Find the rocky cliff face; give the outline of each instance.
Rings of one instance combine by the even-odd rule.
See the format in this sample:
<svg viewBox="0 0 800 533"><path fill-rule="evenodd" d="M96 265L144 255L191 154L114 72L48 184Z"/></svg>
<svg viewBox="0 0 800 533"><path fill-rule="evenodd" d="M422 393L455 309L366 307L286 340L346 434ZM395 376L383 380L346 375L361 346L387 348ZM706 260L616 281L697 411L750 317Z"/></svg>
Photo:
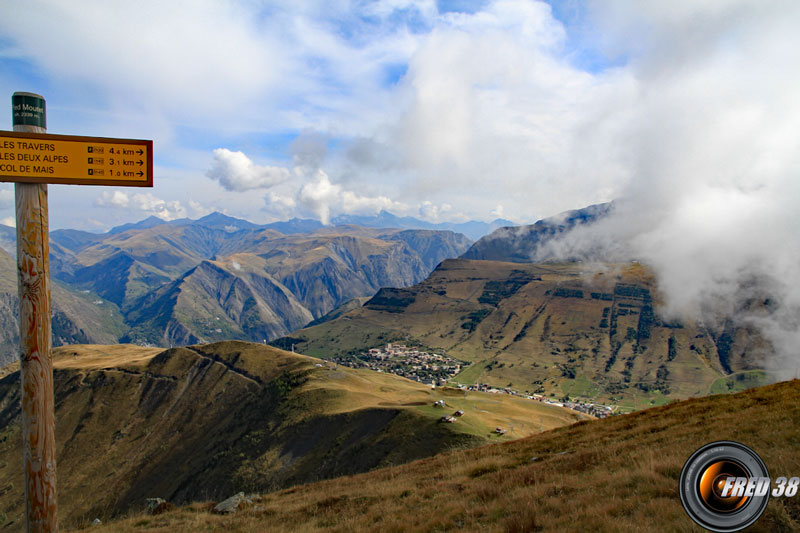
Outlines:
<svg viewBox="0 0 800 533"><path fill-rule="evenodd" d="M596 401L642 407L657 402L736 389L738 383L768 378L761 371L771 348L754 329L736 325L724 315L714 322L686 318L668 320L660 315L660 298L653 273L638 263L594 265L575 263L528 264L457 259L444 261L424 282L402 289L382 289L372 299L335 319L294 332L287 342L276 341L276 345L294 344L299 352L326 358L350 357L396 339L443 350L453 357L474 363L454 378L459 383L488 383L498 388L511 387L523 392L546 394L557 398L581 396Z"/></svg>
<svg viewBox="0 0 800 533"><path fill-rule="evenodd" d="M462 234L445 231L406 230L398 232L382 235L381 238L403 242L420 257L426 268L430 273L442 260L457 257L463 253L461 250L469 249L471 243L469 239Z"/></svg>
<svg viewBox="0 0 800 533"><path fill-rule="evenodd" d="M271 255L268 260L268 267L303 302L316 319L352 298L373 294L383 286L407 286L424 279L428 272L425 264L416 252L403 242L345 236L336 236L317 239L305 244L304 256L298 264L289 254Z"/></svg>

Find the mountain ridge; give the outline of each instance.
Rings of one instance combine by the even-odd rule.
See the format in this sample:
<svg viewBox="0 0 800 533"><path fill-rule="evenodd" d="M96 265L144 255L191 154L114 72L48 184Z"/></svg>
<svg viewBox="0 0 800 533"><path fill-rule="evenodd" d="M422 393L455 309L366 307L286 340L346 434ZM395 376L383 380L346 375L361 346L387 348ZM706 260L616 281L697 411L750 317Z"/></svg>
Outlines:
<svg viewBox="0 0 800 533"><path fill-rule="evenodd" d="M418 229L449 231L463 234L473 240L478 239L499 227L516 225L511 221L499 218L489 222L472 220L464 222L430 222L408 216L401 217L384 210L375 215L339 215L331 219L330 226L354 225L375 228ZM285 234L306 233L325 227L319 220L295 218L288 220L262 224L258 224L218 212L214 212L197 219L184 218L171 220L165 220L153 215L137 222L126 223L112 228L106 233L113 234L122 233L131 229L145 229L163 224L174 225L199 225L221 229L227 229L232 232L244 229L273 229ZM55 230L59 231L79 231L77 230Z"/></svg>
<svg viewBox="0 0 800 533"><path fill-rule="evenodd" d="M370 296L383 286L405 286L421 280L444 258L462 254L472 242L463 235L447 231L386 229L348 226L316 228L313 232L286 234L214 212L198 221L180 220L167 224L152 216L137 227L127 227L102 235L72 230L58 230L51 233L51 280L80 294L86 291L112 304L129 328L104 328L93 336L68 336L59 330L58 337L80 341L114 341L121 339L165 346L231 338L261 342L289 333L351 299ZM0 316L9 343L14 339L13 309ZM10 284L17 277L12 258L0 267ZM244 264L258 264L260 273L235 269L236 257ZM60 317L58 322L68 329L67 322L80 322L78 317ZM172 304L169 297L156 306L155 302L169 290L175 291ZM222 296L212 282L225 285L232 295ZM225 272L211 268L214 260L227 265ZM177 293L190 285L194 288L177 299ZM144 311L162 312L166 315L143 316ZM195 276L188 280L184 275L191 271ZM198 300L189 302L189 293ZM202 272L194 269L203 264Z"/></svg>

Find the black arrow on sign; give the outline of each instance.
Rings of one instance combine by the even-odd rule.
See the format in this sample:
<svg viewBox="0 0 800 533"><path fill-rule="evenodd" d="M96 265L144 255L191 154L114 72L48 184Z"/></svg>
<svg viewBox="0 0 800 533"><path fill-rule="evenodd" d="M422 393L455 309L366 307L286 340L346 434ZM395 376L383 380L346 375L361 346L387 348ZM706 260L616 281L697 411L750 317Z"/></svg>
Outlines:
<svg viewBox="0 0 800 533"><path fill-rule="evenodd" d="M140 149L142 148L138 149L137 154L141 156L144 153L142 149Z"/></svg>
<svg viewBox="0 0 800 533"><path fill-rule="evenodd" d="M139 177L142 177L144 174L141 170L137 173Z"/></svg>
<svg viewBox="0 0 800 533"><path fill-rule="evenodd" d="M142 166L143 165L143 161L141 160L140 160L137 162L139 166Z"/></svg>

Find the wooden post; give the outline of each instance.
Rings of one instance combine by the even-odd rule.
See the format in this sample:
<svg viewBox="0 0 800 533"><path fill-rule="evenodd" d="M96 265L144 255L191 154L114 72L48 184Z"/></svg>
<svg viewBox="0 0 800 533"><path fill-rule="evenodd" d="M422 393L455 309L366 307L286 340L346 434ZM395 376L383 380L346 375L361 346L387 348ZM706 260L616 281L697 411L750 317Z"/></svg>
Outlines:
<svg viewBox="0 0 800 533"><path fill-rule="evenodd" d="M25 480L27 532L46 533L57 532L56 472L53 373L51 346L51 317L49 263L49 236L47 184L35 183L15 183L19 308L20 360L23 450ZM38 95L18 92L12 96L13 125L14 131L40 133L46 133L44 98Z"/></svg>

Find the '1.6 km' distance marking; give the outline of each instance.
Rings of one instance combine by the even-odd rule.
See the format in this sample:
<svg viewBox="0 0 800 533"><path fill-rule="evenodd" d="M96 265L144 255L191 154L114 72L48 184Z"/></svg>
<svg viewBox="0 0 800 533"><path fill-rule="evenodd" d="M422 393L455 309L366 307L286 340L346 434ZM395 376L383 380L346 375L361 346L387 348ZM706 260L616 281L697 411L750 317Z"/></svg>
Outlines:
<svg viewBox="0 0 800 533"><path fill-rule="evenodd" d="M768 477L726 477L721 493L722 498L733 497L739 497L766 496L770 489L772 480ZM772 497L792 497L796 495L800 486L800 477L793 477L788 479L785 477L780 477L775 480L776 487L771 492Z"/></svg>

